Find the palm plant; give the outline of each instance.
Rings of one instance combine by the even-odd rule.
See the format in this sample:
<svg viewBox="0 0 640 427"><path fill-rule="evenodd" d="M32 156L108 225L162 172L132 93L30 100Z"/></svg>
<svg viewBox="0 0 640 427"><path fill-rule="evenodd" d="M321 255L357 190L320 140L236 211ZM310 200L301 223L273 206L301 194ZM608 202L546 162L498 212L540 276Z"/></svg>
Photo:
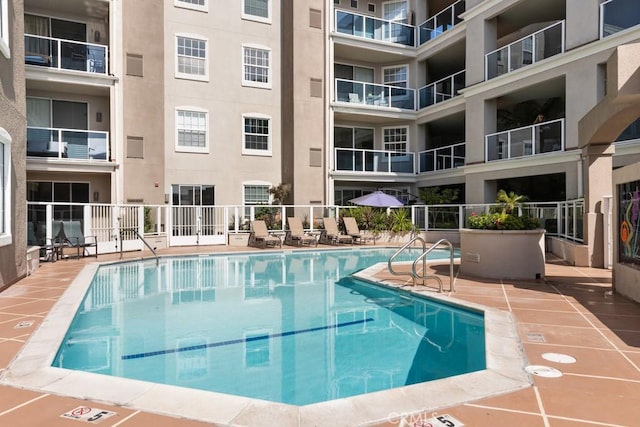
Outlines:
<svg viewBox="0 0 640 427"><path fill-rule="evenodd" d="M512 214L519 205L527 199L526 196L517 194L512 191L508 193L502 189L497 192L497 202L501 204L502 212L504 214Z"/></svg>

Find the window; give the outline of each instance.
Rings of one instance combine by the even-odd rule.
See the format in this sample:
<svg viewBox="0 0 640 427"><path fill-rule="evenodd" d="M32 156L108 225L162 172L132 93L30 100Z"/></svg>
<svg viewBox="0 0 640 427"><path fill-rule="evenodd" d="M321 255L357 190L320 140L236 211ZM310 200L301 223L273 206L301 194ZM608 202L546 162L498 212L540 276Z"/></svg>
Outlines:
<svg viewBox="0 0 640 427"><path fill-rule="evenodd" d="M9 28L8 0L0 0L0 51L6 58L10 58Z"/></svg>
<svg viewBox="0 0 640 427"><path fill-rule="evenodd" d="M200 80L208 80L207 40L183 36L177 36L176 42L177 52L176 77Z"/></svg>
<svg viewBox="0 0 640 427"><path fill-rule="evenodd" d="M243 117L243 154L266 155L271 155L271 146L270 123L271 119L265 116L255 116L247 116Z"/></svg>
<svg viewBox="0 0 640 427"><path fill-rule="evenodd" d="M244 185L244 205L264 205L269 204L270 199L269 195L269 191L270 185Z"/></svg>
<svg viewBox="0 0 640 427"><path fill-rule="evenodd" d="M270 50L267 49L249 46L243 46L243 85L267 88L271 88L270 69Z"/></svg>
<svg viewBox="0 0 640 427"><path fill-rule="evenodd" d="M356 0L351 0L350 2L350 6L353 8L358 8L358 1Z"/></svg>
<svg viewBox="0 0 640 427"><path fill-rule="evenodd" d="M214 193L214 186L210 185L174 185L172 187L172 205L177 206L205 206L203 205L211 206L215 204Z"/></svg>
<svg viewBox="0 0 640 427"><path fill-rule="evenodd" d="M202 11L207 11L208 9L207 0L175 0L174 6L179 7L190 9Z"/></svg>
<svg viewBox="0 0 640 427"><path fill-rule="evenodd" d="M383 73L384 84L397 87L407 88L408 72L408 66L398 66L394 67L384 68Z"/></svg>
<svg viewBox="0 0 640 427"><path fill-rule="evenodd" d="M11 228L11 178L11 146L12 138L4 128L0 127L0 246L8 245L12 243Z"/></svg>
<svg viewBox="0 0 640 427"><path fill-rule="evenodd" d="M384 149L390 151L403 152L407 152L408 131L408 127L401 127L397 128L387 128L383 129L383 133Z"/></svg>
<svg viewBox="0 0 640 427"><path fill-rule="evenodd" d="M339 148L370 149L374 149L374 130L371 128L357 128L336 126L334 129L334 147Z"/></svg>
<svg viewBox="0 0 640 427"><path fill-rule="evenodd" d="M208 123L208 113L203 110L196 110L176 109L176 151L201 152L208 152L208 141L207 137Z"/></svg>
<svg viewBox="0 0 640 427"><path fill-rule="evenodd" d="M392 2L383 3L383 18L387 20L398 22L407 23L407 17L408 7L406 1L398 1Z"/></svg>
<svg viewBox="0 0 640 427"><path fill-rule="evenodd" d="M270 22L271 16L271 0L243 0L242 5L242 19L248 19L263 22Z"/></svg>

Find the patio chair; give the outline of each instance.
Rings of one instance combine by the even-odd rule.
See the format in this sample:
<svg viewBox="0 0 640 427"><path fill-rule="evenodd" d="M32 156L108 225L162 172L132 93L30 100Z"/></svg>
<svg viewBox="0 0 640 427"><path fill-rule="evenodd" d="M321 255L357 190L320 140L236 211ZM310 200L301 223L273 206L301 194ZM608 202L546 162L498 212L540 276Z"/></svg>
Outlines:
<svg viewBox="0 0 640 427"><path fill-rule="evenodd" d="M302 222L299 217L288 217L287 219L289 227L289 230L287 230L284 241L285 245L298 246L307 245L311 246L312 245L317 246L317 241L315 236L307 235L305 234Z"/></svg>
<svg viewBox="0 0 640 427"><path fill-rule="evenodd" d="M258 248L273 247L277 246L281 247L282 242L280 238L270 235L267 228L264 220L252 220L251 223L251 230L248 241L248 246L256 247Z"/></svg>
<svg viewBox="0 0 640 427"><path fill-rule="evenodd" d="M343 221L345 225L346 230L346 234L350 236L354 239L354 243L365 244L369 241L373 241L375 246L375 236L367 233L362 232L359 228L357 222L354 217L343 217Z"/></svg>
<svg viewBox="0 0 640 427"><path fill-rule="evenodd" d="M320 243L327 244L335 245L343 243L348 243L353 244L353 237L341 233L338 229L337 223L335 218L331 217L323 218L324 229L320 237Z"/></svg>
<svg viewBox="0 0 640 427"><path fill-rule="evenodd" d="M76 258L78 259L82 256L93 256L97 257L98 253L97 242L97 236L84 236L81 221L62 221L62 226L59 237L59 241L66 247L72 248L76 248ZM90 248L95 248L95 250L91 252Z"/></svg>

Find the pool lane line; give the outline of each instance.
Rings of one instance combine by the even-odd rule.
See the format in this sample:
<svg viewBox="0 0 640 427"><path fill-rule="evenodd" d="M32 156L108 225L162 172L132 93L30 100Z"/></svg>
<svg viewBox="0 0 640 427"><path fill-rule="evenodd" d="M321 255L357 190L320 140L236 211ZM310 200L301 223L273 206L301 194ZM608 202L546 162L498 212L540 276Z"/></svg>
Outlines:
<svg viewBox="0 0 640 427"><path fill-rule="evenodd" d="M335 329L374 321L373 317L365 319L353 321L305 329L284 332L274 334L260 335L252 337L198 345L141 353L120 356L122 360L127 360L150 357L175 353L217 347L274 338L290 336L302 333L307 333L330 329Z"/></svg>

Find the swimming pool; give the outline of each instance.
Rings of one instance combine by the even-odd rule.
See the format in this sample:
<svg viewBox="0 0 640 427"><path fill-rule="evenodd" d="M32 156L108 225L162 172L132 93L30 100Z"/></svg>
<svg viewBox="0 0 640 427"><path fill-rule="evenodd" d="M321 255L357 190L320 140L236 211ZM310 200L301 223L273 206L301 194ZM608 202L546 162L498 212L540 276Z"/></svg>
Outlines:
<svg viewBox="0 0 640 427"><path fill-rule="evenodd" d="M478 311L484 314L486 369L469 373L382 391L300 406L268 401L221 393L149 382L56 367L52 366L60 345L65 338L76 313L82 309L89 288L98 270L104 267L128 266L132 262L103 262L90 262L78 273L16 357L0 375L0 384L45 393L109 403L116 406L220 425L280 425L303 426L369 425L387 422L412 414L440 412L444 409L486 397L517 391L531 386L532 378L523 370L527 363L512 315L508 312L455 298L455 294L439 294L420 286L403 288L413 293L428 295L430 299ZM369 282L380 282L379 276L386 273L386 263L356 271L353 275ZM117 285L123 294L133 295L138 287L133 285L138 279L131 279L133 283ZM117 297L104 292L103 301ZM294 276L303 278L298 271L294 269ZM335 268L351 267L338 263ZM257 251L264 255L268 251ZM120 363L116 358L112 363Z"/></svg>
<svg viewBox="0 0 640 427"><path fill-rule="evenodd" d="M349 277L353 272L388 259L394 249L360 249L173 258L163 259L159 266L147 261L104 266L99 269L61 346L53 366L237 395L296 405L303 405L398 387L485 369L484 323L483 314L373 285ZM417 253L407 253L405 260L415 259ZM433 258L449 256L437 252Z"/></svg>

